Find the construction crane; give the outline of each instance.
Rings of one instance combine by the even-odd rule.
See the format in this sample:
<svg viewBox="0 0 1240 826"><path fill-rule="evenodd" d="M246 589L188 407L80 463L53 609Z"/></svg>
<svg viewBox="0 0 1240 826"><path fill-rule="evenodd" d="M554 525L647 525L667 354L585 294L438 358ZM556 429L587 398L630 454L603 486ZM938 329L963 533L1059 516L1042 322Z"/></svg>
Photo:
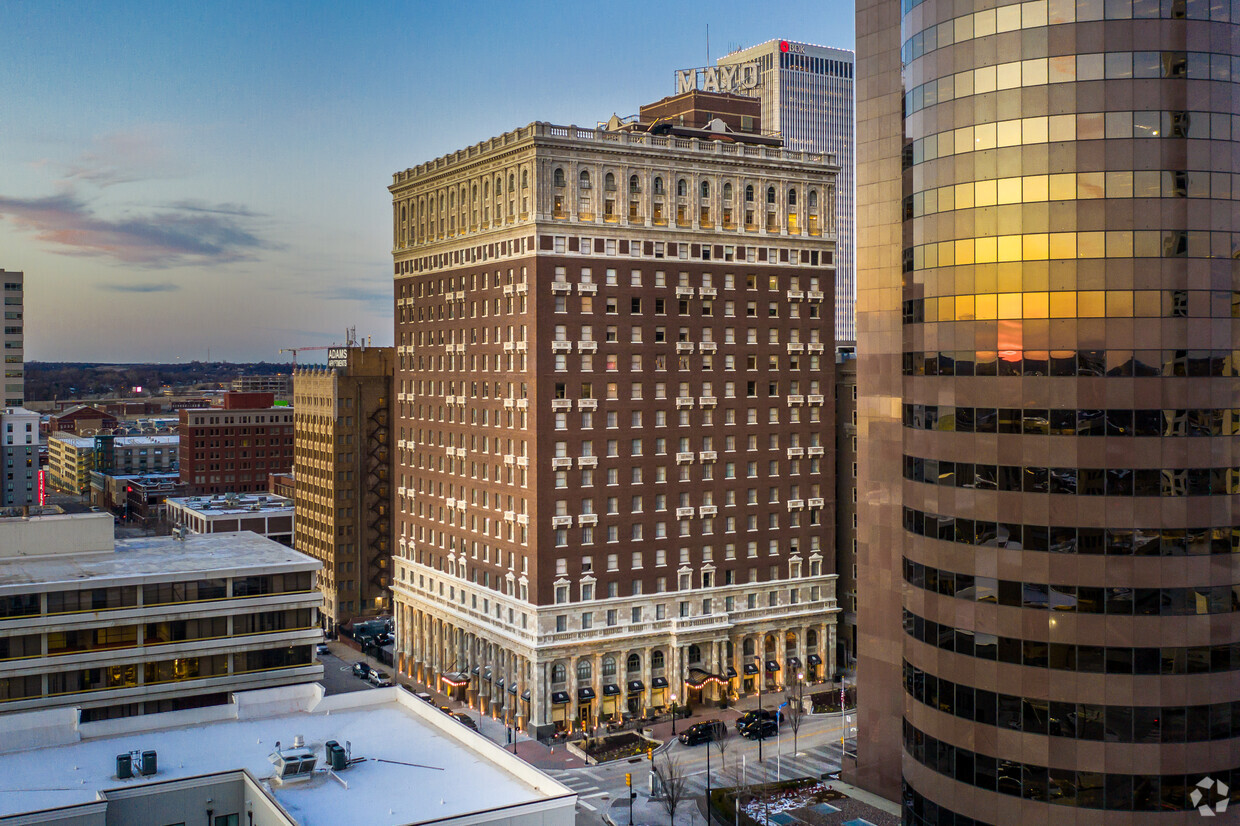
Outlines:
<svg viewBox="0 0 1240 826"><path fill-rule="evenodd" d="M278 351L280 355L290 351L293 355L293 363L295 367L297 363L297 355L299 351L313 351L334 349L337 345L330 345L326 346L315 346L292 348L282 348Z"/></svg>

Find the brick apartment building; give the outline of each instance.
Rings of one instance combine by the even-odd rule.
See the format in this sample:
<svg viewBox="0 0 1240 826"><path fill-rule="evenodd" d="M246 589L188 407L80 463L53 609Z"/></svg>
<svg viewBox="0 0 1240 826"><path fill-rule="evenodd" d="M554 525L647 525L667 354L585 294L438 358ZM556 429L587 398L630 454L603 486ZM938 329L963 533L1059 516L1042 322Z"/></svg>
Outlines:
<svg viewBox="0 0 1240 826"><path fill-rule="evenodd" d="M269 473L286 473L293 469L293 409L287 406L275 407L273 393L229 393L224 394L222 407L187 409L179 411L180 459L181 480L192 494L223 493L229 492L244 493L266 491Z"/></svg>
<svg viewBox="0 0 1240 826"><path fill-rule="evenodd" d="M653 125L644 118L594 130L535 123L393 176L397 371L396 610L399 668L422 679L465 688L482 706L539 732L585 726L626 711L735 696L740 693L835 676L833 277L835 158L788 151L721 126Z"/></svg>

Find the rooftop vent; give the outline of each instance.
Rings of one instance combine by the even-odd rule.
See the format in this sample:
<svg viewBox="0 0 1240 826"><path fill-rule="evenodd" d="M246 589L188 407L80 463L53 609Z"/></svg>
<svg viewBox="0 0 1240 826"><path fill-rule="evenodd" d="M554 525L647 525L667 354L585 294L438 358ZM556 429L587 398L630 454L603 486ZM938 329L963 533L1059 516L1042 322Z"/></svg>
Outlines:
<svg viewBox="0 0 1240 826"><path fill-rule="evenodd" d="M303 736L299 735L294 738L292 747L282 748L280 742L276 742L275 747L269 756L269 760L276 769L275 780L280 783L286 783L297 782L309 779L312 775L317 763L317 757L314 750L306 747Z"/></svg>

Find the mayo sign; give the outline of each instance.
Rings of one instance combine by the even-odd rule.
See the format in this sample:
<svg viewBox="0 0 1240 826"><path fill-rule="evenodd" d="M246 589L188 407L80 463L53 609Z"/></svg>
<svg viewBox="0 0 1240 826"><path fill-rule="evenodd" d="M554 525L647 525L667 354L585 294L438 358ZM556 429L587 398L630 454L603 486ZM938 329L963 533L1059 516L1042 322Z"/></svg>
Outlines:
<svg viewBox="0 0 1240 826"><path fill-rule="evenodd" d="M757 62L743 64L714 66L676 71L677 95L698 89L707 92L743 93L758 87L759 68Z"/></svg>

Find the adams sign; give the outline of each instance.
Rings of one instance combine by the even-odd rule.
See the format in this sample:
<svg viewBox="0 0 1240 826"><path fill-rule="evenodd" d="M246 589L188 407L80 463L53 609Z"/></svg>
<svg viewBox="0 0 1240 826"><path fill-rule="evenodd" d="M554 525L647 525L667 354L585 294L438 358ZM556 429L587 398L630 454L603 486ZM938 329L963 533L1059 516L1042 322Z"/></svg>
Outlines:
<svg viewBox="0 0 1240 826"><path fill-rule="evenodd" d="M693 90L699 90L707 92L744 93L757 87L759 80L759 67L757 61L743 64L725 65L680 70L676 71L676 94L680 95Z"/></svg>

